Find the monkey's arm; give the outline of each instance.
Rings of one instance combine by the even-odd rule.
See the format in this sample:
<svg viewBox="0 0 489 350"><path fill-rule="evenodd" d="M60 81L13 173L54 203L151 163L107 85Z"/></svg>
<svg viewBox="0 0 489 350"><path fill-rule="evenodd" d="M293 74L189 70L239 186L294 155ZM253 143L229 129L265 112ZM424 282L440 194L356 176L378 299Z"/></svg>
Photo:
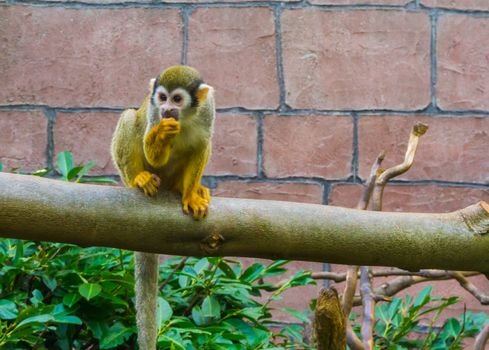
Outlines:
<svg viewBox="0 0 489 350"><path fill-rule="evenodd" d="M189 207L193 212L194 218L199 219L207 215L209 203L210 203L210 194L209 189L201 185L202 176L207 162L210 155L211 145L209 143L204 146L201 151L194 153L189 160L188 164L184 171L182 185L182 198L183 210L185 214L189 214Z"/></svg>
<svg viewBox="0 0 489 350"><path fill-rule="evenodd" d="M159 168L165 165L169 160L171 148L171 141L180 131L180 123L171 117L167 119L163 119L149 130L144 137L144 152L146 159L151 166L155 168Z"/></svg>
<svg viewBox="0 0 489 350"><path fill-rule="evenodd" d="M139 187L148 195L152 195L156 193L159 185L160 180L157 176L146 171L144 167L144 157L143 144L142 140L144 127L141 122L137 117L137 111L133 109L128 109L123 112L120 118L113 136L111 147L112 157L124 183L128 187Z"/></svg>

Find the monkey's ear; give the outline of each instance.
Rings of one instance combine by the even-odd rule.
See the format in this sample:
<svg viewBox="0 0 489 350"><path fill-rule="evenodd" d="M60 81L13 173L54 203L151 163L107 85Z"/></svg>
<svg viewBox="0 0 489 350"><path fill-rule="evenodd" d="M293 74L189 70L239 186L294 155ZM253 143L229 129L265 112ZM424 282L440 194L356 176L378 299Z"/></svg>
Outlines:
<svg viewBox="0 0 489 350"><path fill-rule="evenodd" d="M149 84L149 91L152 92L153 92L155 81L156 83L156 79L155 78L151 78L153 79L150 79Z"/></svg>
<svg viewBox="0 0 489 350"><path fill-rule="evenodd" d="M199 105L205 102L207 98L209 93L213 91L213 88L210 86L206 84L200 84L200 85L197 91L196 92L196 96Z"/></svg>

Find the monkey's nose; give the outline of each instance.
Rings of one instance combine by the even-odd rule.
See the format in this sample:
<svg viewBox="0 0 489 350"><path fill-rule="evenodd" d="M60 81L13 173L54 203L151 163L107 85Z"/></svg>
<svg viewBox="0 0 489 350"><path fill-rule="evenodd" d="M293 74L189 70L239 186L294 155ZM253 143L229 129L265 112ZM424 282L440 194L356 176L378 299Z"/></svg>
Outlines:
<svg viewBox="0 0 489 350"><path fill-rule="evenodd" d="M165 118L173 118L177 120L178 120L179 114L179 113L178 109L169 109L162 111L162 117Z"/></svg>

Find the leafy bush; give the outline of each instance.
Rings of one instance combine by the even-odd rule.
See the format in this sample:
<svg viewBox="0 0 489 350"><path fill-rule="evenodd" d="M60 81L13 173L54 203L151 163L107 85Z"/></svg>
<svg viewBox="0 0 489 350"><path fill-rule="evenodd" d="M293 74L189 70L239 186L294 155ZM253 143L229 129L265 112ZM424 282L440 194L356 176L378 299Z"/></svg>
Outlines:
<svg viewBox="0 0 489 350"><path fill-rule="evenodd" d="M131 252L116 249L98 248L81 248L70 245L3 239L0 243L0 349L85 349L96 343L102 349L134 349L136 332L133 299L133 261ZM283 291L295 286L313 283L308 273L299 272L284 281L279 288L263 282L265 278L284 274L286 261L275 261L268 265L256 263L244 269L240 262L221 258L189 258L180 270L181 258L172 258L161 264L161 278L166 281L159 299L159 348L164 349L284 349L305 345L302 340L302 327L296 325L286 326L276 333L272 332L269 325L281 325L272 320L270 301L279 298ZM307 317L294 310L280 309L304 321ZM271 291L265 302L259 303L254 298L266 291Z"/></svg>
<svg viewBox="0 0 489 350"><path fill-rule="evenodd" d="M449 306L459 302L459 297L440 298L431 296L432 287L427 285L414 300L409 294L403 298L395 298L389 303L378 304L376 308L376 316L377 320L374 330L374 336L376 349L383 350L403 350L407 349L434 350L462 349L462 342L466 338L475 336L489 319L487 315L483 313L475 314L468 312L458 318L447 318L441 327L435 326L443 311ZM360 334L360 324L356 324L353 329ZM419 324L424 320L424 326Z"/></svg>

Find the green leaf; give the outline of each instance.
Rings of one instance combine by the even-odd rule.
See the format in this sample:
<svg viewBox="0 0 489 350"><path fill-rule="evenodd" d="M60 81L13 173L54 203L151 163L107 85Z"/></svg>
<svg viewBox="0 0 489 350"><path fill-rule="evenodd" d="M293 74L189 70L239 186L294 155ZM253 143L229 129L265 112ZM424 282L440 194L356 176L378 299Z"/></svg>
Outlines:
<svg viewBox="0 0 489 350"><path fill-rule="evenodd" d="M27 318L18 324L16 328L19 328L28 324L33 323L38 323L45 324L45 323L53 321L54 317L52 315L48 314L41 314L43 315L39 315Z"/></svg>
<svg viewBox="0 0 489 350"><path fill-rule="evenodd" d="M67 180L70 181L77 176L77 175L83 168L83 166L78 166L74 167L69 171L67 176Z"/></svg>
<svg viewBox="0 0 489 350"><path fill-rule="evenodd" d="M18 316L18 311L15 303L9 300L5 299L1 299L0 302L0 319L7 320L14 319Z"/></svg>
<svg viewBox="0 0 489 350"><path fill-rule="evenodd" d="M63 304L69 307L71 307L78 302L81 298L80 294L74 293L70 293L63 296Z"/></svg>
<svg viewBox="0 0 489 350"><path fill-rule="evenodd" d="M33 296L29 299L31 303L35 306L37 306L42 302L44 298L41 292L37 289L35 289L32 293Z"/></svg>
<svg viewBox="0 0 489 350"><path fill-rule="evenodd" d="M76 182L80 182L81 178L96 164L96 161L94 160L92 160L79 171Z"/></svg>
<svg viewBox="0 0 489 350"><path fill-rule="evenodd" d="M43 283L52 291L53 291L56 289L57 285L56 279L50 277L46 275L43 275L42 278Z"/></svg>
<svg viewBox="0 0 489 350"><path fill-rule="evenodd" d="M54 321L58 323L66 324L70 324L81 325L82 323L81 319L76 316L70 315L57 315L54 317Z"/></svg>
<svg viewBox="0 0 489 350"><path fill-rule="evenodd" d="M157 325L158 323L160 330L164 324L172 317L173 313L173 311L170 305L164 298L160 297L158 297L158 306L157 321Z"/></svg>
<svg viewBox="0 0 489 350"><path fill-rule="evenodd" d="M94 178L85 179L81 179L77 181L80 183L102 183L113 184L117 184L119 183L115 180L111 178L105 177L92 177Z"/></svg>
<svg viewBox="0 0 489 350"><path fill-rule="evenodd" d="M82 296L88 301L96 296L100 293L102 289L100 285L96 283L84 283L79 286L78 290L81 296Z"/></svg>
<svg viewBox="0 0 489 350"><path fill-rule="evenodd" d="M198 306L194 306L192 309L192 317L194 321L197 326L202 326L206 324L206 321L203 315L201 308Z"/></svg>
<svg viewBox="0 0 489 350"><path fill-rule="evenodd" d="M203 270L208 269L209 265L209 262L207 258L202 258L194 265L194 269L197 274L200 274Z"/></svg>
<svg viewBox="0 0 489 350"><path fill-rule="evenodd" d="M220 319L221 309L220 304L214 296L208 296L203 300L202 307L202 312L204 317L208 317L216 319Z"/></svg>
<svg viewBox="0 0 489 350"><path fill-rule="evenodd" d="M111 327L109 329L108 333L103 336L100 343L100 349L108 349L113 348L124 343L129 336L134 333L134 329L126 327L121 323L117 322Z"/></svg>
<svg viewBox="0 0 489 350"><path fill-rule="evenodd" d="M451 336L455 338L458 336L462 328L460 323L457 319L453 318L451 318L447 320L446 321L444 329L447 334L448 332L448 336Z"/></svg>
<svg viewBox="0 0 489 350"><path fill-rule="evenodd" d="M158 344L160 344L161 343L164 347L165 349L176 350L186 350L185 346L179 342L165 335L160 335L158 338ZM167 346L170 345L170 347Z"/></svg>
<svg viewBox="0 0 489 350"><path fill-rule="evenodd" d="M68 175L71 170L73 167L73 162L72 153L68 151L64 151L57 154L57 162L58 168L61 173L64 180L67 181L68 179Z"/></svg>
<svg viewBox="0 0 489 350"><path fill-rule="evenodd" d="M420 306L422 306L429 302L430 298L430 295L432 291L432 286L430 285L428 285L419 293L414 302L413 307Z"/></svg>
<svg viewBox="0 0 489 350"><path fill-rule="evenodd" d="M265 265L264 267L263 265L258 263L254 263L244 271L240 278L242 280L247 282L251 282L255 280L265 269Z"/></svg>
<svg viewBox="0 0 489 350"><path fill-rule="evenodd" d="M0 173L3 169L3 166L1 162L0 163Z"/></svg>
<svg viewBox="0 0 489 350"><path fill-rule="evenodd" d="M311 321L307 316L300 312L299 311L288 308L282 308L278 309L288 314L305 323L310 323Z"/></svg>
<svg viewBox="0 0 489 350"><path fill-rule="evenodd" d="M37 170L30 175L41 177L42 177L48 174L51 170L49 169L39 169L41 170Z"/></svg>

